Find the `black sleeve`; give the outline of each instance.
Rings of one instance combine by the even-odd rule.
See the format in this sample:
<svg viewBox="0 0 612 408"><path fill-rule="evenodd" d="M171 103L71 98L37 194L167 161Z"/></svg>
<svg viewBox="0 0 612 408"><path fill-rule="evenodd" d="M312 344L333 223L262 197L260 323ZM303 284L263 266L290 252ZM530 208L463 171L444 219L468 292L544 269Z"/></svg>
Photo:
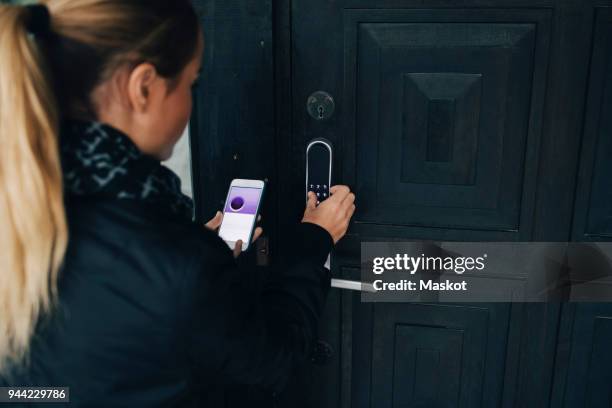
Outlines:
<svg viewBox="0 0 612 408"><path fill-rule="evenodd" d="M228 247L219 239L220 245L203 249L190 269L193 277L187 277L185 290L188 301L186 312L189 316L187 330L190 363L198 378L203 381L242 384L256 384L278 390L283 387L294 363L308 357L330 285L330 273L323 265L334 243L329 233L317 225L309 223L299 223L294 232L295 250L286 258L286 264L278 269L263 292L258 292L246 284L242 274L249 272L238 267Z"/></svg>

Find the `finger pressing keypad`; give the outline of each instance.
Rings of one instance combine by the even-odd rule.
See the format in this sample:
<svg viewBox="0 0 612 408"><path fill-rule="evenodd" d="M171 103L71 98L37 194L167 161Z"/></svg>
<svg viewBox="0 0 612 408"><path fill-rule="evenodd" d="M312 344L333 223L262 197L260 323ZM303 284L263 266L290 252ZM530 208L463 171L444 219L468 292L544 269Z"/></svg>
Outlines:
<svg viewBox="0 0 612 408"><path fill-rule="evenodd" d="M308 189L308 191L310 191L314 192L317 196L317 206L321 202L329 198L329 186L326 184L309 184Z"/></svg>

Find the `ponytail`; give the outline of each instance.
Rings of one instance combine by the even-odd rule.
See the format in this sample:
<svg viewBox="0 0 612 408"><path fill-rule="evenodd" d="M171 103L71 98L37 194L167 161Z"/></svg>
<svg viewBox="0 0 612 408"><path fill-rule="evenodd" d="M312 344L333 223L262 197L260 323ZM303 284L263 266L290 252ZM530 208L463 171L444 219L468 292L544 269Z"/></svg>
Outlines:
<svg viewBox="0 0 612 408"><path fill-rule="evenodd" d="M44 54L39 48L36 40L26 29L30 10L24 6L0 5L0 125L0 371L26 358L30 340L40 317L51 310L57 298L58 273L66 248L68 237L63 201L62 175L58 150L58 110Z"/></svg>
<svg viewBox="0 0 612 408"><path fill-rule="evenodd" d="M0 345L0 374L15 363L27 362L29 344L40 319L51 312L58 299L58 273L66 250L68 235L63 199L62 174L58 149L59 117L95 118L96 114L91 95L97 85L109 80L119 68L144 61L150 62L164 78L175 80L193 57L198 44L199 20L190 0L39 0L43 3L34 6L0 5Z"/></svg>

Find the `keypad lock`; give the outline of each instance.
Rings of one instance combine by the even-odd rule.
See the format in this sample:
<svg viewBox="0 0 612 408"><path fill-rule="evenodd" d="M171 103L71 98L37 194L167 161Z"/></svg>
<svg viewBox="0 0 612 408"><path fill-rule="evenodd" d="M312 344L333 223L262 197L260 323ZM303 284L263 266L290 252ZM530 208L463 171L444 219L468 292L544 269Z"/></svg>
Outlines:
<svg viewBox="0 0 612 408"><path fill-rule="evenodd" d="M315 138L308 144L306 153L307 157L306 165L306 196L310 190L317 195L317 205L329 198L331 185L332 159L333 150L331 142L323 138Z"/></svg>
<svg viewBox="0 0 612 408"><path fill-rule="evenodd" d="M318 205L329 197L329 192L331 184L333 150L331 142L324 138L316 138L309 142L306 149L306 201L308 198L308 192L312 191L318 194ZM361 291L376 291L371 284L348 280L331 278L331 286L336 288ZM319 349L313 358L313 362L328 361L334 349L327 349L324 342L319 341L318 344ZM324 266L331 271L330 256L328 256Z"/></svg>
<svg viewBox="0 0 612 408"><path fill-rule="evenodd" d="M329 197L329 186L326 184L322 185L318 184L314 185L315 184L310 184L308 190L309 191L315 192L317 196L317 205Z"/></svg>

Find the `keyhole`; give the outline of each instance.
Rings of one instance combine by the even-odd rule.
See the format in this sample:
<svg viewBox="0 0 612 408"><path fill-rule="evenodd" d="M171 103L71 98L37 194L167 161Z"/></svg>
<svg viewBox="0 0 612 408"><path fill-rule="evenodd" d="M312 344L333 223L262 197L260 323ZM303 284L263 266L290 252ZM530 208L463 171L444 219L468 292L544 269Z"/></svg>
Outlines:
<svg viewBox="0 0 612 408"><path fill-rule="evenodd" d="M318 121L322 121L328 119L332 116L334 111L335 105L334 101L331 95L323 91L316 91L307 98L306 108L309 115L314 119Z"/></svg>

